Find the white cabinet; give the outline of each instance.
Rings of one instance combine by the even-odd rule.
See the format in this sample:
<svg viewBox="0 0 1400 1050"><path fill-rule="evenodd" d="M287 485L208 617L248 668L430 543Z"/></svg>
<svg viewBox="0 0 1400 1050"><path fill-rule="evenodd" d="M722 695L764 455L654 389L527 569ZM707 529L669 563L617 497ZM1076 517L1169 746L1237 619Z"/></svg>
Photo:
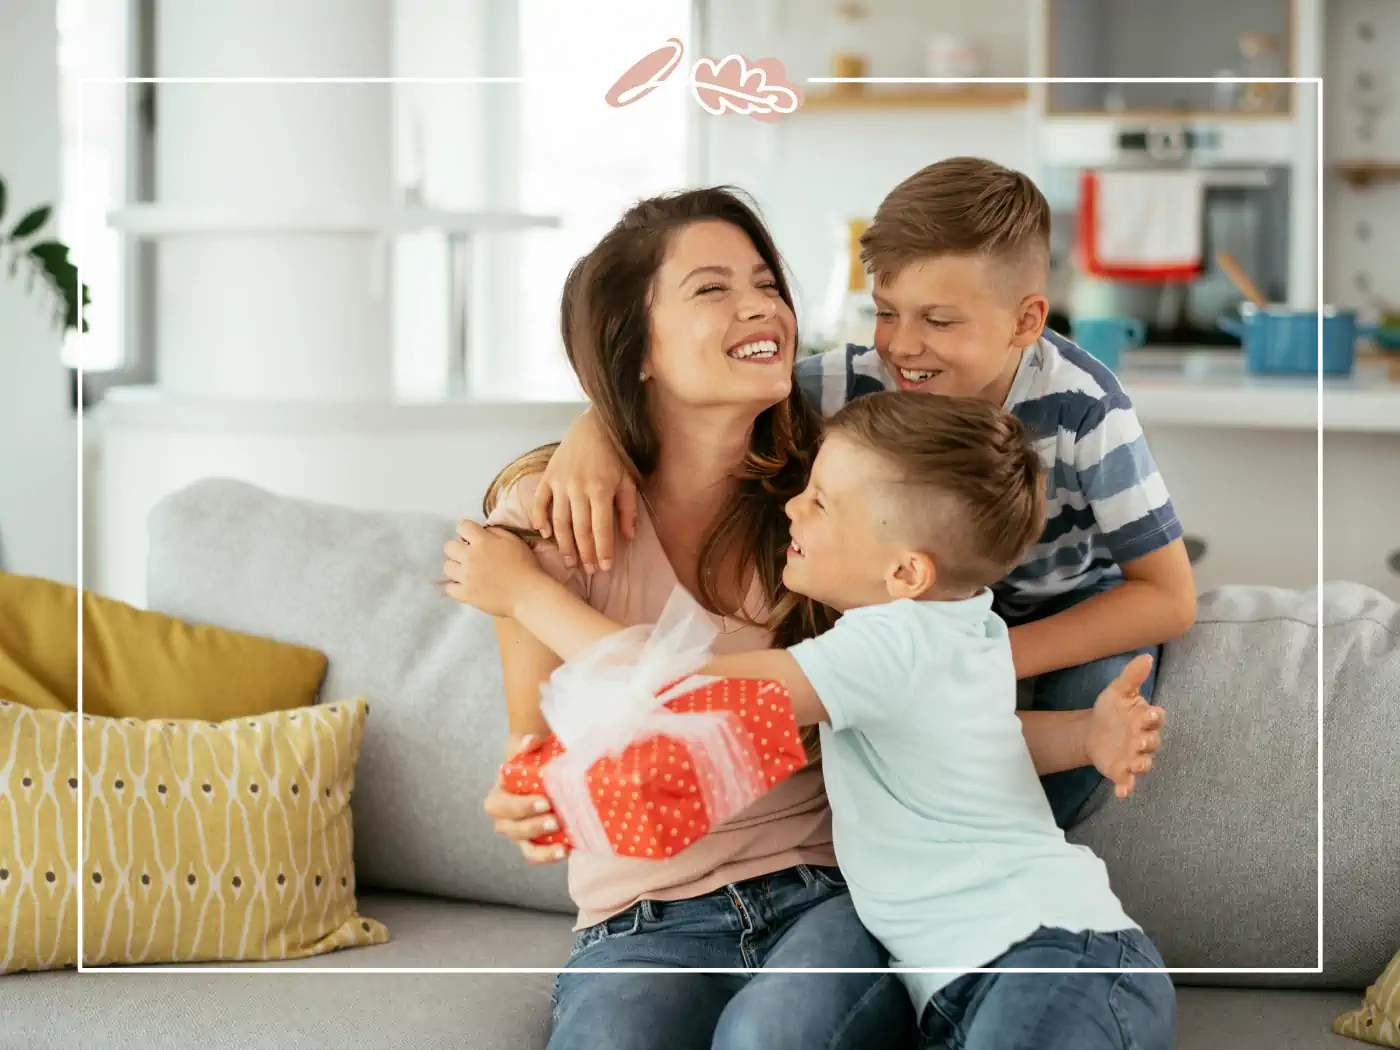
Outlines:
<svg viewBox="0 0 1400 1050"><path fill-rule="evenodd" d="M1237 76L1290 76L1295 11L1292 0L1112 0L1046 0L1047 75L1063 77L1215 77L1227 69ZM1207 84L1051 84L1047 101L1051 112L1101 112L1120 108L1141 113L1188 113L1226 109L1250 112L1260 109L1288 110L1288 85L1269 85L1249 89ZM1242 53L1250 41L1273 41L1274 52L1251 59Z"/></svg>
<svg viewBox="0 0 1400 1050"><path fill-rule="evenodd" d="M1316 431L1161 425L1147 424L1148 437L1188 538L1204 543L1204 553L1194 566L1200 590L1236 583L1306 588L1318 582L1318 460ZM1353 579L1400 601L1400 434L1327 433L1323 445L1322 579Z"/></svg>

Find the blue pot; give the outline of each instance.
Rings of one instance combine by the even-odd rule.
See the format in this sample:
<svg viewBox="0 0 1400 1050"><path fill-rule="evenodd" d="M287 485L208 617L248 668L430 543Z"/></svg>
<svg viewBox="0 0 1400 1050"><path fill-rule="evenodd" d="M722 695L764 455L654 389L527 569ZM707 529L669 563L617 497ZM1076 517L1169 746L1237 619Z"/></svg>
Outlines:
<svg viewBox="0 0 1400 1050"><path fill-rule="evenodd" d="M1249 303L1241 307L1241 319L1223 317L1218 320L1219 327L1242 340L1246 371L1253 374L1317 374L1319 369L1318 312L1291 309L1277 305L1255 310ZM1358 325L1354 311L1328 308L1322 311L1321 371L1324 375L1339 376L1350 374L1354 367L1356 339L1375 333L1375 326Z"/></svg>

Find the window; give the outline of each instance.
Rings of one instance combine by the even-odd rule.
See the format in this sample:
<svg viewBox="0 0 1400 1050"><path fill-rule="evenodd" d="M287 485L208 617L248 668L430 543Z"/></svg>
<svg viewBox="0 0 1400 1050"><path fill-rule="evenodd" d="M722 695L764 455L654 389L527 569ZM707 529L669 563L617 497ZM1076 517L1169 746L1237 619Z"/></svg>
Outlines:
<svg viewBox="0 0 1400 1050"><path fill-rule="evenodd" d="M107 223L107 213L126 204L134 157L129 147L132 87L121 83L81 85L82 78L119 78L129 75L132 39L132 15L139 5L125 0L57 0L59 52L62 196L58 208L58 235L71 247L93 301L84 313L91 331L84 337L70 331L61 355L68 366L95 372L115 372L132 364L126 330L130 246Z"/></svg>
<svg viewBox="0 0 1400 1050"><path fill-rule="evenodd" d="M687 60L661 88L625 109L608 108L602 98L613 81L636 60L674 36L692 44L692 0L592 0L588 4L540 0L519 0L517 30L520 83L516 102L514 199L501 200L502 206L527 213L558 216L560 227L509 235L514 244L502 244L502 288L483 309L499 312L486 327L495 336L474 354L483 364L472 372L476 394L553 400L582 396L563 352L558 323L560 293L568 270L638 198L687 186L692 178L690 138L696 107L685 88Z"/></svg>

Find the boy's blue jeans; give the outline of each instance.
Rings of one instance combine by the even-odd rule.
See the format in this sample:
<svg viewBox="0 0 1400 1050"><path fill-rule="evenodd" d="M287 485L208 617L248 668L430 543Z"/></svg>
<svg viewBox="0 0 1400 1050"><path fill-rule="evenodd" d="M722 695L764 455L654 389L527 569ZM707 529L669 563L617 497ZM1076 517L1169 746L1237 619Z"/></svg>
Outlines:
<svg viewBox="0 0 1400 1050"><path fill-rule="evenodd" d="M1176 1013L1176 994L1169 975L1146 973L1029 973L1023 974L967 973L936 992L923 1012L920 1027L925 1050L1168 1050L1173 1044ZM1105 968L1162 968L1164 964L1151 941L1138 930L1104 934L1042 928L991 963L993 967L1082 969Z"/></svg>
<svg viewBox="0 0 1400 1050"><path fill-rule="evenodd" d="M1116 678L1133 658L1142 652L1153 656L1153 668L1139 692L1151 702L1161 658L1161 646L1151 646L1123 654L1105 657L1087 664L1038 675L1032 681L1032 708L1038 710L1082 710L1093 706L1100 692ZM1083 820L1102 805L1111 793L1109 784L1096 768L1091 765L1042 776L1041 781L1058 825L1067 828ZM1119 584L1121 579L1112 579L1095 586L1046 600L1031 613L1020 616L1002 614L1009 626L1013 627L1055 615Z"/></svg>
<svg viewBox="0 0 1400 1050"><path fill-rule="evenodd" d="M889 956L860 923L838 869L800 866L732 885L695 899L670 902L644 901L605 922L576 933L573 952L557 982L549 1050L911 1050L917 1038L916 1014L898 975L886 973L823 973L653 974L648 968L883 968ZM625 974L578 974L579 967L635 969Z"/></svg>

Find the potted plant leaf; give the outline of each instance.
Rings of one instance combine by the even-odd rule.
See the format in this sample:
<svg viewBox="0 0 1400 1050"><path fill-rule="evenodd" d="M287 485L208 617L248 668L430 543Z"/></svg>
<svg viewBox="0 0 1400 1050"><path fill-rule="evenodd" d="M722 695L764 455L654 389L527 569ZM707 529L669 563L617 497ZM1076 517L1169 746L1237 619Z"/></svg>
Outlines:
<svg viewBox="0 0 1400 1050"><path fill-rule="evenodd" d="M37 283L43 285L54 300L54 322L65 331L79 329L86 333L89 328L86 316L80 318L78 268L69 258L70 248L61 241L43 236L44 228L52 215L52 206L44 205L33 208L19 219L7 233L4 223L7 199L6 183L0 178L0 258L8 258L7 272L11 278L19 276L21 270L27 271L28 287L31 292ZM81 286L81 301L84 315L90 302L88 286Z"/></svg>

